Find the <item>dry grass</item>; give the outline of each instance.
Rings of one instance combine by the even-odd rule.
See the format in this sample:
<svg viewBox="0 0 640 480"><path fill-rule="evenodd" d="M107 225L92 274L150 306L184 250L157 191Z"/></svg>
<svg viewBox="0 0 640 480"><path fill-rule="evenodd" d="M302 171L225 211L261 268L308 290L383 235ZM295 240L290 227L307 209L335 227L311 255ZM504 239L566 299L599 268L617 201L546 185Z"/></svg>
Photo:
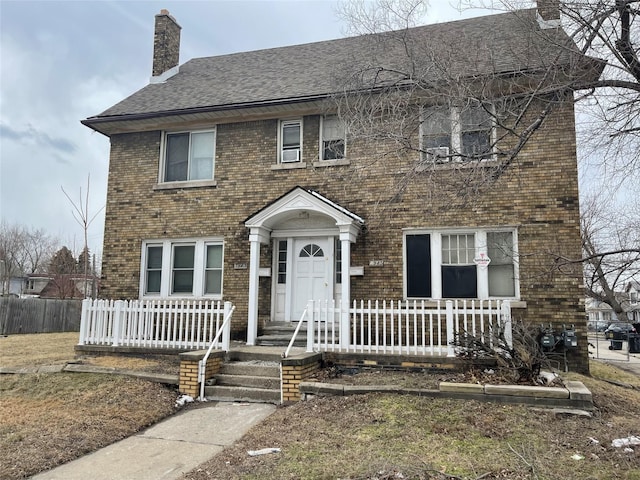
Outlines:
<svg viewBox="0 0 640 480"><path fill-rule="evenodd" d="M44 374L0 375L0 479L22 479L66 462L126 437L173 413L177 392L161 385L114 375L58 373ZM77 333L18 335L0 338L0 367L29 367L64 363L74 359L74 346L79 338ZM168 369L177 374L176 361L127 358L97 357L85 361L105 366L163 372Z"/></svg>
<svg viewBox="0 0 640 480"><path fill-rule="evenodd" d="M182 480L229 479L398 479L578 479L582 480L611 479L640 480L640 448L628 453L610 446L613 439L640 434L640 416L637 411L640 400L640 390L614 385L595 378L571 375L592 388L597 409L593 418L553 414L549 411L522 406L377 394L363 396L319 398L280 409L251 431L236 444L185 476ZM613 376L621 383L638 383L638 379L607 365L593 363L595 375ZM358 383L384 383L385 373L370 372L366 375L344 376L341 380L357 378ZM394 372L390 377L409 386L422 385L417 375ZM246 451L278 446L282 453L250 458Z"/></svg>
<svg viewBox="0 0 640 480"><path fill-rule="evenodd" d="M0 336L0 367L25 367L46 365L61 364L74 359L74 346L78 343L79 335L77 332L55 333L41 334Z"/></svg>

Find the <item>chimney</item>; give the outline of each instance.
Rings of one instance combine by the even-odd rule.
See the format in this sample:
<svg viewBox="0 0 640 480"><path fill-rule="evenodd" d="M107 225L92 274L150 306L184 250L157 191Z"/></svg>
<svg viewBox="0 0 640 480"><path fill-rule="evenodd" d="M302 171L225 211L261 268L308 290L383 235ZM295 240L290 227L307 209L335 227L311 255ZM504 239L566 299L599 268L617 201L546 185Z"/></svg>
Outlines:
<svg viewBox="0 0 640 480"><path fill-rule="evenodd" d="M537 13L538 21L542 29L543 28L554 28L560 26L560 11L559 0L537 0Z"/></svg>
<svg viewBox="0 0 640 480"><path fill-rule="evenodd" d="M168 10L162 9L160 13L155 16L154 49L152 72L152 79L159 77L175 67L179 65L180 35L181 27L174 18L170 15Z"/></svg>

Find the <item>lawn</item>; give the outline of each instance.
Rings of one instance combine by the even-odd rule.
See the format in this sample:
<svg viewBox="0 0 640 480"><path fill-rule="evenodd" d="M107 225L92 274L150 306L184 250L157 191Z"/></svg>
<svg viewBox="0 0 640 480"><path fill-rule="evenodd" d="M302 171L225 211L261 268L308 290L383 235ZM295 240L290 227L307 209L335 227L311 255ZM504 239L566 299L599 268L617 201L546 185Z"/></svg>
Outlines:
<svg viewBox="0 0 640 480"><path fill-rule="evenodd" d="M177 392L162 385L114 375L55 373L41 374L0 375L0 479L22 479L66 462L131 435L173 413ZM77 343L77 333L18 335L0 338L0 367L26 367L64 363L74 358L73 346ZM105 363L116 363L124 369L135 365L151 370L150 361L134 359L104 359ZM94 358L99 364L103 360Z"/></svg>
<svg viewBox="0 0 640 480"><path fill-rule="evenodd" d="M592 377L570 374L570 378L582 381L592 391L597 409L591 418L553 413L542 409L466 401L374 394L364 396L321 398L281 408L228 449L184 476L182 480L227 479L336 479L366 480L415 479L615 479L640 480L640 447L629 452L610 446L613 439L640 435L640 379L614 367L592 361ZM159 385L118 376L78 374L0 375L0 478L20 479L49 468L139 431L174 411L176 392ZM77 334L46 334L0 337L0 366L21 366L55 364L72 359ZM95 364L164 371L173 369L170 363L144 359L98 357L84 360ZM415 384L415 374L373 372L359 376L345 376L338 381ZM280 453L254 457L247 456L247 451L270 447L282 448Z"/></svg>
<svg viewBox="0 0 640 480"><path fill-rule="evenodd" d="M582 480L619 479L640 480L640 446L630 452L610 446L613 439L640 435L640 379L610 366L594 362L592 366L593 378L570 374L573 379L583 381L592 391L597 408L592 418L552 413L548 410L522 406L378 394L362 396L320 398L280 409L251 431L236 444L183 477L182 480L229 479L345 479L359 480L424 479L578 479ZM255 457L247 456L247 451L269 447L281 448L281 453ZM612 378L630 387L614 385L601 379Z"/></svg>

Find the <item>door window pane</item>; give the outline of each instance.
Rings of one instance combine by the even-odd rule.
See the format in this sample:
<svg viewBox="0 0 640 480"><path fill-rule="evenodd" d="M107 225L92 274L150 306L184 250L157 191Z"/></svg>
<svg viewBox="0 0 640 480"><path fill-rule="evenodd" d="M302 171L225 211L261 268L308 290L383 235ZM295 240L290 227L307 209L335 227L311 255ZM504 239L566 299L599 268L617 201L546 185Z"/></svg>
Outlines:
<svg viewBox="0 0 640 480"><path fill-rule="evenodd" d="M286 272L287 262L287 240L280 240L278 243L278 284L285 284L287 271Z"/></svg>

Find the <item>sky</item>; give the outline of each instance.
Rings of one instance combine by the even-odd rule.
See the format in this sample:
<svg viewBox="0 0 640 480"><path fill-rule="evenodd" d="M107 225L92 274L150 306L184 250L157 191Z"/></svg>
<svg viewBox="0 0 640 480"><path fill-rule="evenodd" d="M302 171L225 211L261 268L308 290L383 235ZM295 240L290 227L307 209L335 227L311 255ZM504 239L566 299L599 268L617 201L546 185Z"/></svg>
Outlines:
<svg viewBox="0 0 640 480"><path fill-rule="evenodd" d="M63 193L64 188L76 205L84 204L89 176L88 218L97 215L89 227L88 242L91 251L100 255L102 248L109 154L109 139L82 125L81 120L100 113L146 85L151 75L154 20L161 9L167 9L182 27L180 63L196 58L346 37L347 26L336 14L336 2L330 0L264 1L113 1L109 0L53 1L0 0L0 221L46 231L77 254L83 248L83 229L74 217L72 204ZM457 1L433 0L423 23L441 22L481 14L476 11L458 11Z"/></svg>

